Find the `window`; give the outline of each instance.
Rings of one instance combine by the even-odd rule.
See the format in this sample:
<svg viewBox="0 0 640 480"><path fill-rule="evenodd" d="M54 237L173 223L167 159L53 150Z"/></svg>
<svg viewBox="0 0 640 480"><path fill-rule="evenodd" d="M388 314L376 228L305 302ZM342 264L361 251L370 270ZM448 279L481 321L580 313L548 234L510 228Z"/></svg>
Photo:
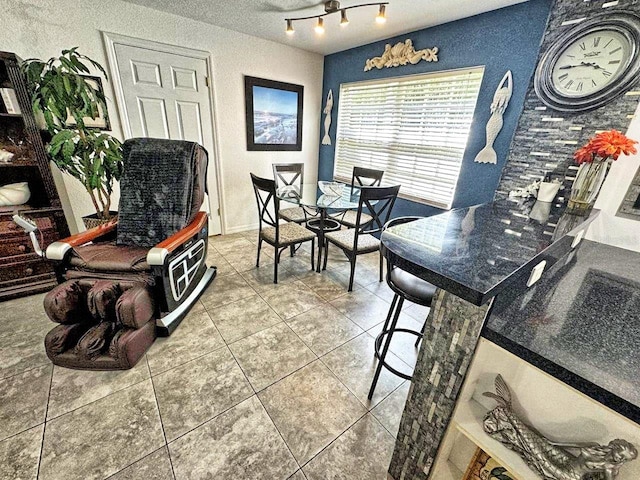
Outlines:
<svg viewBox="0 0 640 480"><path fill-rule="evenodd" d="M353 167L357 166L385 170L384 184L400 184L402 197L444 208L451 207L484 70L482 66L468 69L454 70L406 77L342 84L340 93L334 174L334 178L350 182Z"/></svg>

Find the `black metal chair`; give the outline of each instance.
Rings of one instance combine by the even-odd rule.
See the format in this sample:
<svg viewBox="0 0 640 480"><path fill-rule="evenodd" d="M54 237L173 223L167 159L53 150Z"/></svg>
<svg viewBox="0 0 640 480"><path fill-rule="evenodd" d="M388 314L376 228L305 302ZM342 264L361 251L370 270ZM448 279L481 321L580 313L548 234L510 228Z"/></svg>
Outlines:
<svg viewBox="0 0 640 480"><path fill-rule="evenodd" d="M300 188L304 182L304 163L282 163L272 165L276 188L288 186L297 186ZM305 211L302 207L293 207L280 210L279 217L287 221L301 224L305 223L307 218Z"/></svg>
<svg viewBox="0 0 640 480"><path fill-rule="evenodd" d="M405 300L424 306L430 307L436 291L435 286L403 270L396 265L387 256L387 272L386 279L389 286L395 294L382 331L375 340L375 355L379 360L368 396L369 400L372 398L383 366L396 375L407 380L411 380L413 376L399 371L388 364L385 360L394 333L400 332L418 336L415 345L416 349L423 336L426 324L426 320L420 332L404 328L398 328L397 323ZM399 217L390 221L385 225L383 230L393 226L417 220L423 217ZM386 340L381 352L382 341Z"/></svg>
<svg viewBox="0 0 640 480"><path fill-rule="evenodd" d="M275 247L274 270L274 283L277 283L278 265L281 253L286 249L294 245L311 241L311 269L314 270L314 254L316 234L295 222L279 223L279 200L276 195L276 185L274 180L262 178L251 174L253 186L259 213L259 234L256 266L259 267L261 246L263 241ZM269 209L272 202L274 216ZM264 228L263 223L269 226Z"/></svg>
<svg viewBox="0 0 640 480"><path fill-rule="evenodd" d="M332 243L342 249L349 260L351 267L348 291L352 291L357 256L363 254L379 251L380 243L378 239L371 234L381 232L391 213L400 188L400 185L389 187L362 187L361 190L354 228L325 233L325 246L324 268L326 268L328 253L328 242ZM380 254L380 282L382 282L383 270L383 258ZM365 215L368 220L363 220ZM324 247L319 244L319 248ZM368 213L364 212L365 208Z"/></svg>
<svg viewBox="0 0 640 480"><path fill-rule="evenodd" d="M384 172L385 171L360 167L354 167L352 172L351 189L351 194L353 194L353 189L365 186L380 186ZM348 228L355 228L356 224L356 218L357 212L354 210L348 210L334 217L335 219ZM365 223L371 219L367 213L363 214L362 222Z"/></svg>

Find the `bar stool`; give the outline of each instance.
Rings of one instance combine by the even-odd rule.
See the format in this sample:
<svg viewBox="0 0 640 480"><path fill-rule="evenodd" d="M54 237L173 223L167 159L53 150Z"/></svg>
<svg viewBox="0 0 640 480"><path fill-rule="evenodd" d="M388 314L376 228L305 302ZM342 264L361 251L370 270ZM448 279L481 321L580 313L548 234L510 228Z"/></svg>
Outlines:
<svg viewBox="0 0 640 480"><path fill-rule="evenodd" d="M417 347L424 334L426 320L420 332L405 328L397 328L397 323L405 300L420 305L430 307L436 291L435 286L403 270L397 266L387 257L387 272L386 279L389 286L395 294L388 313L382 332L375 338L375 355L378 359L378 363L368 396L368 400L372 399L381 371L383 366L396 375L407 380L411 380L413 376L399 371L388 364L385 360L394 333L404 333L417 336L415 347ZM399 217L390 221L385 225L384 229L397 225L417 220L423 217Z"/></svg>

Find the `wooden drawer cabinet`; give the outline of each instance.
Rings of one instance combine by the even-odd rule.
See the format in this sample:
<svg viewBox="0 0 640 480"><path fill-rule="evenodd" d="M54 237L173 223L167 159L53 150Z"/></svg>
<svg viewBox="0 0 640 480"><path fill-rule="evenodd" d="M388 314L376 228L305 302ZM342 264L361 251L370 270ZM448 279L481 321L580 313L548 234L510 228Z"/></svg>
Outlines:
<svg viewBox="0 0 640 480"><path fill-rule="evenodd" d="M11 114L0 98L0 148L13 148L14 157L7 162L0 163L0 186L13 183L26 182L29 186L31 195L27 204L16 206L0 206L0 301L45 291L56 285L53 264L37 256L28 235L12 221L13 214L18 213L36 222L40 231L37 236L43 250L52 242L68 236L69 230L61 206L60 199L51 172L48 158L42 138L33 115L30 96L20 66L20 59L10 52L0 52L0 86L13 89L22 113ZM14 148L17 144L28 146L17 152Z"/></svg>

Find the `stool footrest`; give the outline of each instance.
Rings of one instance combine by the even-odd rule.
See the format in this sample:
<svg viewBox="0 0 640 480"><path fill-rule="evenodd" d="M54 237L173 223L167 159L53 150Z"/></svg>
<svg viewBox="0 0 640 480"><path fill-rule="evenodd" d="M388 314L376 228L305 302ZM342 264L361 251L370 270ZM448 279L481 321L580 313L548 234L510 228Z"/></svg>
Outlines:
<svg viewBox="0 0 640 480"><path fill-rule="evenodd" d="M422 338L423 334L419 332L412 330L404 328L396 328L394 329L384 330L377 336L375 340L375 344L374 355L378 360L385 368L393 373L398 376L406 380L412 380L412 376L405 373L399 371L381 359L381 355L380 351L382 346L382 341L386 335L400 332L403 333L408 333L417 336L418 338Z"/></svg>

